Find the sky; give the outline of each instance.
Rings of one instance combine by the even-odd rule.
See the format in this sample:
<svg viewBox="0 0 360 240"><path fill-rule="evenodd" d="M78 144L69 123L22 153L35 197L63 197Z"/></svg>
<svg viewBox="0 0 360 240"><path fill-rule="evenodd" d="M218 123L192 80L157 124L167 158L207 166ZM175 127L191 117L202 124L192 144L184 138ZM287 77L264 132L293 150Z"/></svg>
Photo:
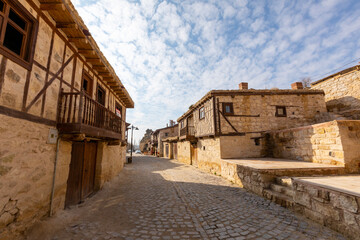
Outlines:
<svg viewBox="0 0 360 240"><path fill-rule="evenodd" d="M209 91L213 89L237 89L240 82L249 82L249 88L260 89L278 88L283 89L290 88L290 84L307 77L315 81L340 70L357 64L360 60L360 0L305 0L297 1L275 0L207 0L175 0L169 1L139 0L71 0L102 51L116 72L135 103L135 108L127 110L127 121L140 129L134 132L136 142L140 140L146 129L164 128L170 119L175 120L188 110L190 105L196 102Z"/></svg>

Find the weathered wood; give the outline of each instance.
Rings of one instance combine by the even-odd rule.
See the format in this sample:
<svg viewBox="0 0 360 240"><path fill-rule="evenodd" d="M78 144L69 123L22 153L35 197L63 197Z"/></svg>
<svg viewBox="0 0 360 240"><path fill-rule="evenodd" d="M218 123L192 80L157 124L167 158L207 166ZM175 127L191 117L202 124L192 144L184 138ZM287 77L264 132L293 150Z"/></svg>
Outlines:
<svg viewBox="0 0 360 240"><path fill-rule="evenodd" d="M65 5L63 3L53 2L49 3L51 2L47 3L41 3L40 5L40 9L44 11L65 11L66 9Z"/></svg>
<svg viewBox="0 0 360 240"><path fill-rule="evenodd" d="M81 54L94 55L96 55L96 52L92 49L80 49L77 51Z"/></svg>
<svg viewBox="0 0 360 240"><path fill-rule="evenodd" d="M63 29L78 29L79 27L76 23L72 23L68 22L70 23L56 23L56 28Z"/></svg>
<svg viewBox="0 0 360 240"><path fill-rule="evenodd" d="M75 37L77 38L73 37L69 37L68 40L69 42L78 43L88 44L89 43L87 39L83 37Z"/></svg>

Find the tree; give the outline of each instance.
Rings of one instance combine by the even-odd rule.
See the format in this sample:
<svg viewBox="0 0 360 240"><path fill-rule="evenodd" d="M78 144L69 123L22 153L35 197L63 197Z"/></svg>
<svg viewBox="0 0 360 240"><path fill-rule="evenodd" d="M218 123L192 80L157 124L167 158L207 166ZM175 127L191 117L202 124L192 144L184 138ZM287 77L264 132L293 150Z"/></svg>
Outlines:
<svg viewBox="0 0 360 240"><path fill-rule="evenodd" d="M311 82L312 82L310 77L304 77L304 79L303 77L301 81L302 83L304 88L310 88L311 86Z"/></svg>

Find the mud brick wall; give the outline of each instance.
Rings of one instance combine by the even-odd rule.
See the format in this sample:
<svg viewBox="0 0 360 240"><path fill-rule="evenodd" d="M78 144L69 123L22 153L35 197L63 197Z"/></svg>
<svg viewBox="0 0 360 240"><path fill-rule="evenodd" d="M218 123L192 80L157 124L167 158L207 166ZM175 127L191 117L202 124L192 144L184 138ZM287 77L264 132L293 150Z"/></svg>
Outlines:
<svg viewBox="0 0 360 240"><path fill-rule="evenodd" d="M317 89L325 91L325 97L326 105L329 111L333 111L335 112L344 110L355 109L360 109L360 66L356 66L345 71L323 80L317 82L312 84L312 89Z"/></svg>
<svg viewBox="0 0 360 240"><path fill-rule="evenodd" d="M333 190L322 188L315 185L309 184L301 180L295 179L293 185L295 192L294 201L298 206L297 210L309 218L344 234L351 239L357 239L360 234L360 197Z"/></svg>

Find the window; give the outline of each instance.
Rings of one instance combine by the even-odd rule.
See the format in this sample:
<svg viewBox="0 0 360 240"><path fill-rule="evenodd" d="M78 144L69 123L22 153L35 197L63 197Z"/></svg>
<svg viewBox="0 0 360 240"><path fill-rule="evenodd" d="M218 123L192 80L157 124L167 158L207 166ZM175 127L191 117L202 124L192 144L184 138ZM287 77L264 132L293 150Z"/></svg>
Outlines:
<svg viewBox="0 0 360 240"><path fill-rule="evenodd" d="M165 133L165 137L168 137L168 133Z"/></svg>
<svg viewBox="0 0 360 240"><path fill-rule="evenodd" d="M120 104L116 103L115 110L116 115L121 118L122 118L122 108Z"/></svg>
<svg viewBox="0 0 360 240"><path fill-rule="evenodd" d="M233 107L233 103L223 103L223 111L225 115L232 115L234 114Z"/></svg>
<svg viewBox="0 0 360 240"><path fill-rule="evenodd" d="M105 91L102 87L98 85L97 92L97 101L104 106L105 106Z"/></svg>
<svg viewBox="0 0 360 240"><path fill-rule="evenodd" d="M34 31L36 23L34 18L30 15L24 7L16 1L10 0L0 0L0 52L7 57L24 66L28 68L31 67L29 63L32 56L31 47L32 43L34 43Z"/></svg>
<svg viewBox="0 0 360 240"><path fill-rule="evenodd" d="M82 87L83 91L87 93L90 97L92 96L93 82L92 78L86 73L84 71L82 83Z"/></svg>
<svg viewBox="0 0 360 240"><path fill-rule="evenodd" d="M286 111L286 107L282 106L276 106L276 111L275 116L278 117L285 117L287 116Z"/></svg>
<svg viewBox="0 0 360 240"><path fill-rule="evenodd" d="M184 121L183 119L180 123L180 127L181 129L184 128Z"/></svg>
<svg viewBox="0 0 360 240"><path fill-rule="evenodd" d="M205 117L205 111L204 107L201 107L199 110L199 119L204 119Z"/></svg>

